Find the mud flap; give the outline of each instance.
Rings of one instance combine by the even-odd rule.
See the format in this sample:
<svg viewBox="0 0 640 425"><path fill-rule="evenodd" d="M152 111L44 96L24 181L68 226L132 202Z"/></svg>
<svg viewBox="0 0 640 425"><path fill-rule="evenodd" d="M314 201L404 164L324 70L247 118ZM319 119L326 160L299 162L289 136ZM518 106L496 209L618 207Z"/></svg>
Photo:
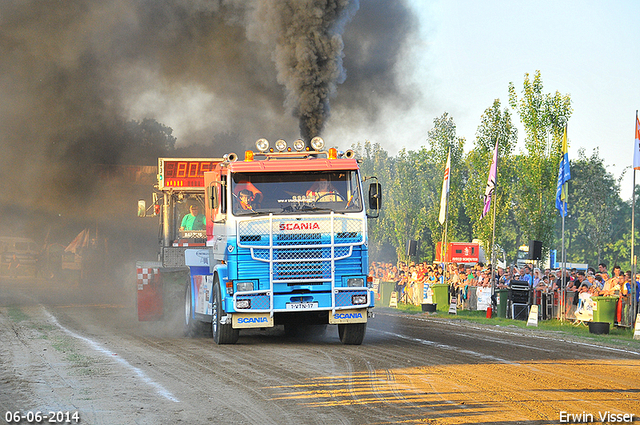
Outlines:
<svg viewBox="0 0 640 425"><path fill-rule="evenodd" d="M348 309L346 310L337 310L332 314L329 315L329 324L338 324L361 323L367 323L367 309Z"/></svg>
<svg viewBox="0 0 640 425"><path fill-rule="evenodd" d="M265 328L274 326L274 321L272 316L268 313L233 313L232 318L232 326L234 329L255 328Z"/></svg>
<svg viewBox="0 0 640 425"><path fill-rule="evenodd" d="M163 319L163 284L162 275L157 267L144 267L144 264L137 267L137 308L139 321L156 321Z"/></svg>

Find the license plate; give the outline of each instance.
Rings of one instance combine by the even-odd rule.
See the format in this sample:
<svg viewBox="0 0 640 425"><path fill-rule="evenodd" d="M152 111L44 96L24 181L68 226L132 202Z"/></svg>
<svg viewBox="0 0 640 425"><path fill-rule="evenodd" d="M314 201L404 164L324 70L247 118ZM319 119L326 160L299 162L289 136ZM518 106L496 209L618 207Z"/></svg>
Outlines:
<svg viewBox="0 0 640 425"><path fill-rule="evenodd" d="M318 308L318 302L302 302L298 303L286 303L286 309L288 310L307 309L311 309Z"/></svg>

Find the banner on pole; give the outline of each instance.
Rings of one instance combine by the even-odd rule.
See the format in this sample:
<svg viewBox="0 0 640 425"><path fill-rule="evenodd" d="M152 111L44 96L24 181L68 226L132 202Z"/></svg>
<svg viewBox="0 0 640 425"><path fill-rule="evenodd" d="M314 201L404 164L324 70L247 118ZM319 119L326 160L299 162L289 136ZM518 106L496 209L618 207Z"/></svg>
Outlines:
<svg viewBox="0 0 640 425"><path fill-rule="evenodd" d="M445 169L442 190L440 208L439 216L439 220L440 224L444 224L446 217L446 208L448 200L448 195L450 187L450 149L449 151Z"/></svg>
<svg viewBox="0 0 640 425"><path fill-rule="evenodd" d="M484 200L484 207L481 215L481 219L485 217L488 213L490 209L491 201L493 195L495 191L497 178L497 171L498 149L498 140L496 140L496 144L494 152L493 159L491 166L485 191Z"/></svg>
<svg viewBox="0 0 640 425"><path fill-rule="evenodd" d="M568 198L568 187L567 182L571 179L570 170L570 166L568 157L567 136L567 129L565 125L562 148L562 157L559 166L556 197L556 206L562 217L566 217L568 206L567 207Z"/></svg>

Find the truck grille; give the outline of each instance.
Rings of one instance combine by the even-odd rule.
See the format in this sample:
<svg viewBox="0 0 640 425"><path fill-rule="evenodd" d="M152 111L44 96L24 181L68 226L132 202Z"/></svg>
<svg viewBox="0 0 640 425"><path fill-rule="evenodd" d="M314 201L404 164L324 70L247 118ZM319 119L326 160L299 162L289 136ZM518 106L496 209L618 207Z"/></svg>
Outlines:
<svg viewBox="0 0 640 425"><path fill-rule="evenodd" d="M333 214L320 216L306 216L302 218L285 217L275 218L271 216L238 221L238 247L250 249L252 259L270 263L272 282L293 284L301 282L329 282L333 280L336 260L349 257L354 246L364 245L364 218L336 216Z"/></svg>

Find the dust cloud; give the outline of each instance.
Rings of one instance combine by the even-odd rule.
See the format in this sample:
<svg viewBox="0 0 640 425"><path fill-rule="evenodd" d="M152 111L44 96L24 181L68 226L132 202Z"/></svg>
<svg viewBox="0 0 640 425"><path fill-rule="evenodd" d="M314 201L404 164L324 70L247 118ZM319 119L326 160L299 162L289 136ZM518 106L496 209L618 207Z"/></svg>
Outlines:
<svg viewBox="0 0 640 425"><path fill-rule="evenodd" d="M407 1L289 0L278 1L174 0L107 0L98 2L86 0L27 0L19 2L0 2L0 168L0 235L28 236L44 247L54 244L67 246L82 229L92 229L98 243L109 256L103 280L120 279L125 265L136 259L154 259L157 242L157 222L135 218L137 198L150 199L152 183L131 177L129 166L154 166L159 155L214 156L251 147L257 138L311 138L330 126L330 105L342 105L374 122L382 104L412 102L412 95L403 90L395 67L403 47L417 31L416 19Z"/></svg>

